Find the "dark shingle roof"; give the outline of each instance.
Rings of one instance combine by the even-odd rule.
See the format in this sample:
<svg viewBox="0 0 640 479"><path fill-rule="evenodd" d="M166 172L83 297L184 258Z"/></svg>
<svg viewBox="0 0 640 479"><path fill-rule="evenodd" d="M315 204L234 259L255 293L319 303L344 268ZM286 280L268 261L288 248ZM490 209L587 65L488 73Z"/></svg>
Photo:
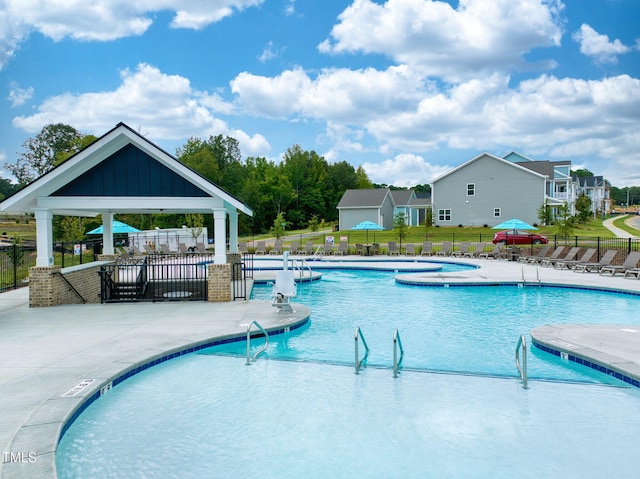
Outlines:
<svg viewBox="0 0 640 479"><path fill-rule="evenodd" d="M374 189L354 189L345 191L345 192L336 208L380 207L383 203L385 198L389 192L389 189L383 188L378 188Z"/></svg>
<svg viewBox="0 0 640 479"><path fill-rule="evenodd" d="M396 206L404 205L408 205L413 194L413 190L391 190L391 194L394 200Z"/></svg>

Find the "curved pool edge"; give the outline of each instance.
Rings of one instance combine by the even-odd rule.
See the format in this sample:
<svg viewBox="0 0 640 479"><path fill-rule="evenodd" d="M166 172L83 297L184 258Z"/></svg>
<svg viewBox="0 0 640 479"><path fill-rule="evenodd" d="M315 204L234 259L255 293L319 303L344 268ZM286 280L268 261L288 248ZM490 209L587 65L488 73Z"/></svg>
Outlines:
<svg viewBox="0 0 640 479"><path fill-rule="evenodd" d="M174 336L170 334L157 336L157 342L132 355L130 350L126 350L120 355L113 355L105 363L95 367L89 366L77 375L83 378L74 384L63 386L60 392L43 399L39 406L35 408L10 441L8 451L20 455L20 460L0 463L0 478L57 479L56 458L57 447L64 434L82 412L112 387L147 369L175 358L220 344L246 340L246 328L255 318L269 334L283 334L301 327L309 322L311 309L299 303L292 303L295 311L290 314L277 312L270 301L253 300L244 303L253 305L236 326L226 331L209 336L201 335L197 339L185 337L190 334L183 331ZM81 364L85 359L87 364L91 364L89 357L92 351L88 350L77 355L74 360ZM261 333L253 328L252 335Z"/></svg>
<svg viewBox="0 0 640 479"><path fill-rule="evenodd" d="M530 331L533 344L536 348L559 357L563 360L576 363L614 377L636 388L640 388L640 328L636 325L562 324L552 324L537 327Z"/></svg>

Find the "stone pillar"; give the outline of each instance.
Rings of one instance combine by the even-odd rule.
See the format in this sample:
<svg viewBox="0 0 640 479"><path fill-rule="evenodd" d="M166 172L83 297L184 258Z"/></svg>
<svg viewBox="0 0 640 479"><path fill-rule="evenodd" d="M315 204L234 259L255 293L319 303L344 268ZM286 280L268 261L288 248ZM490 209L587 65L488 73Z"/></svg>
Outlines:
<svg viewBox="0 0 640 479"><path fill-rule="evenodd" d="M209 264L208 275L208 302L231 302L231 264Z"/></svg>
<svg viewBox="0 0 640 479"><path fill-rule="evenodd" d="M57 279L55 275L61 271L61 266L37 266L29 269L30 278L29 285L29 303L30 307L48 307L60 304L59 297L59 289L56 287Z"/></svg>

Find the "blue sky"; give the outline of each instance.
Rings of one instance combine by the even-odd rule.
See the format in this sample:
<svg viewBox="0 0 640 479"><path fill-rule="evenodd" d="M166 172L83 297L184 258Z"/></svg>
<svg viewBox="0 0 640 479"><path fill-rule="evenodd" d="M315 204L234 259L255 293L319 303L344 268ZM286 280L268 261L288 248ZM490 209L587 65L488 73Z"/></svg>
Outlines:
<svg viewBox="0 0 640 479"><path fill-rule="evenodd" d="M243 156L264 156L277 162L294 143L321 154L330 162L343 161L363 166L373 182L407 186L424 183L485 151L499 155L515 150L536 160L572 160L573 168L586 168L609 179L615 187L640 185L640 3L636 0L475 0L448 1L414 0L143 0L0 0L0 177L10 177L3 164L15 161L24 141L38 133L45 124L62 122L99 137L122 120L173 154L190 136L229 135L239 140Z"/></svg>

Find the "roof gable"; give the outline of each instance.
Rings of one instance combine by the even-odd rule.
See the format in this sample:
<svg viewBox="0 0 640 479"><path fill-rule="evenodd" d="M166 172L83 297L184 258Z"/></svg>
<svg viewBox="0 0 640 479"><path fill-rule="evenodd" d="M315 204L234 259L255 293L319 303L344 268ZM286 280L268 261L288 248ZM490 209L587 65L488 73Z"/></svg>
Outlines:
<svg viewBox="0 0 640 479"><path fill-rule="evenodd" d="M377 208L382 206L387 196L390 195L390 190L386 188L375 188L373 189L356 189L346 190L341 199L337 207L338 209L343 208Z"/></svg>
<svg viewBox="0 0 640 479"><path fill-rule="evenodd" d="M431 185L453 174L471 164L484 158L488 158L500 163L510 168L514 168L540 178L546 178L546 176L537 172L533 171L518 164L504 159L496 156L485 152L452 169L440 176L432 180Z"/></svg>
<svg viewBox="0 0 640 479"><path fill-rule="evenodd" d="M410 204L412 198L415 198L415 194L413 190L390 190L391 195L394 200L396 206L401 206L399 205L405 206Z"/></svg>

